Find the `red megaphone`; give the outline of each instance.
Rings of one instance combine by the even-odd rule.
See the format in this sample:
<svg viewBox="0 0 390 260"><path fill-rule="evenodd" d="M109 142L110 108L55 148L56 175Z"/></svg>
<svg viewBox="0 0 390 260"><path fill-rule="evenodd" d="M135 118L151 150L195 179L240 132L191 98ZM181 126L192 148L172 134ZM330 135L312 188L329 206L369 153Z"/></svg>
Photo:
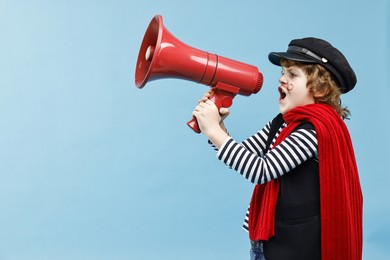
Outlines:
<svg viewBox="0 0 390 260"><path fill-rule="evenodd" d="M160 15L156 15L151 21L145 33L140 49L137 61L135 75L135 83L138 88L143 88L147 82L154 80L166 78L177 78L195 82L210 86L213 90L213 94L210 98L220 110L221 107L230 107L236 94L248 96L256 93L261 89L263 82L263 78L262 73L258 71L257 67L190 47L177 39L163 26L163 20ZM200 133L199 127L195 117L187 123L195 132Z"/></svg>

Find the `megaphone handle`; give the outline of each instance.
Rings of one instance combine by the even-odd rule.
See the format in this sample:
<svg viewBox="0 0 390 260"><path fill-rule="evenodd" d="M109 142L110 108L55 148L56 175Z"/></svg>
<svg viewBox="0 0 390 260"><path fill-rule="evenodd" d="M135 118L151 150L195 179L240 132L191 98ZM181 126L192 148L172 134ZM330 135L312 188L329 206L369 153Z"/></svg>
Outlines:
<svg viewBox="0 0 390 260"><path fill-rule="evenodd" d="M214 88L211 93L209 100L211 100L216 106L218 110L223 107L227 108L231 106L233 101L233 98L236 96L233 93L219 89ZM199 127L198 123L195 117L193 115L193 118L186 124L196 133L200 133L201 131Z"/></svg>
<svg viewBox="0 0 390 260"><path fill-rule="evenodd" d="M199 134L200 132L201 134L201 131L198 124L197 119L193 116L191 120L188 122L187 123L187 124L194 132Z"/></svg>

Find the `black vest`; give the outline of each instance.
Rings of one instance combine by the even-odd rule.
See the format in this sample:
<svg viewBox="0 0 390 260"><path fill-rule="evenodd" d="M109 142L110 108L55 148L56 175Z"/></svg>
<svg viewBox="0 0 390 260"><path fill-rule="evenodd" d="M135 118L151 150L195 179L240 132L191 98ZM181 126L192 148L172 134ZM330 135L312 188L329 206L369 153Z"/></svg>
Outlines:
<svg viewBox="0 0 390 260"><path fill-rule="evenodd" d="M264 242L264 251L266 260L312 260L321 259L320 208L319 185L319 177L318 162L316 158L311 158L293 170L280 177L280 189L276 207L275 226L275 236ZM269 139L272 141L274 135L283 123L283 119L280 115L272 121ZM296 128L313 129L313 126L309 123L304 123Z"/></svg>

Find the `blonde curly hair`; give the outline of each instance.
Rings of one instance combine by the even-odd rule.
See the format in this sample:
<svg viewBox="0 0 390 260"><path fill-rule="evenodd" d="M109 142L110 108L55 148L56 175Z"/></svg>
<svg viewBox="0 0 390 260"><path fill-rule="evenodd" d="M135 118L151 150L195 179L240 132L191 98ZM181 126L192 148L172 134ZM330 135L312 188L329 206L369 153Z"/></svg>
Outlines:
<svg viewBox="0 0 390 260"><path fill-rule="evenodd" d="M347 108L342 106L341 101L341 92L337 82L329 71L322 66L318 64L303 63L285 59L281 59L281 65L284 67L298 66L304 71L307 77L307 87L314 98L315 103L319 103L326 104L334 108L340 116L344 119L348 118L350 112Z"/></svg>

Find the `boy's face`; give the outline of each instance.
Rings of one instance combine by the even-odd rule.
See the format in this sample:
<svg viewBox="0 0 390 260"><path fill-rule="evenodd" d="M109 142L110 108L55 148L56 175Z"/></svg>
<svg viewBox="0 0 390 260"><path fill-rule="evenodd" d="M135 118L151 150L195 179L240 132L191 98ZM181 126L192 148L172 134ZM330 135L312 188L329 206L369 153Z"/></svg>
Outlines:
<svg viewBox="0 0 390 260"><path fill-rule="evenodd" d="M307 77L304 71L300 67L296 66L292 66L288 67L282 67L282 75L279 80L280 83L278 89L280 94L279 103L279 108L281 113L284 114L290 110L298 106L302 106L314 103L314 97L309 92L307 88Z"/></svg>

